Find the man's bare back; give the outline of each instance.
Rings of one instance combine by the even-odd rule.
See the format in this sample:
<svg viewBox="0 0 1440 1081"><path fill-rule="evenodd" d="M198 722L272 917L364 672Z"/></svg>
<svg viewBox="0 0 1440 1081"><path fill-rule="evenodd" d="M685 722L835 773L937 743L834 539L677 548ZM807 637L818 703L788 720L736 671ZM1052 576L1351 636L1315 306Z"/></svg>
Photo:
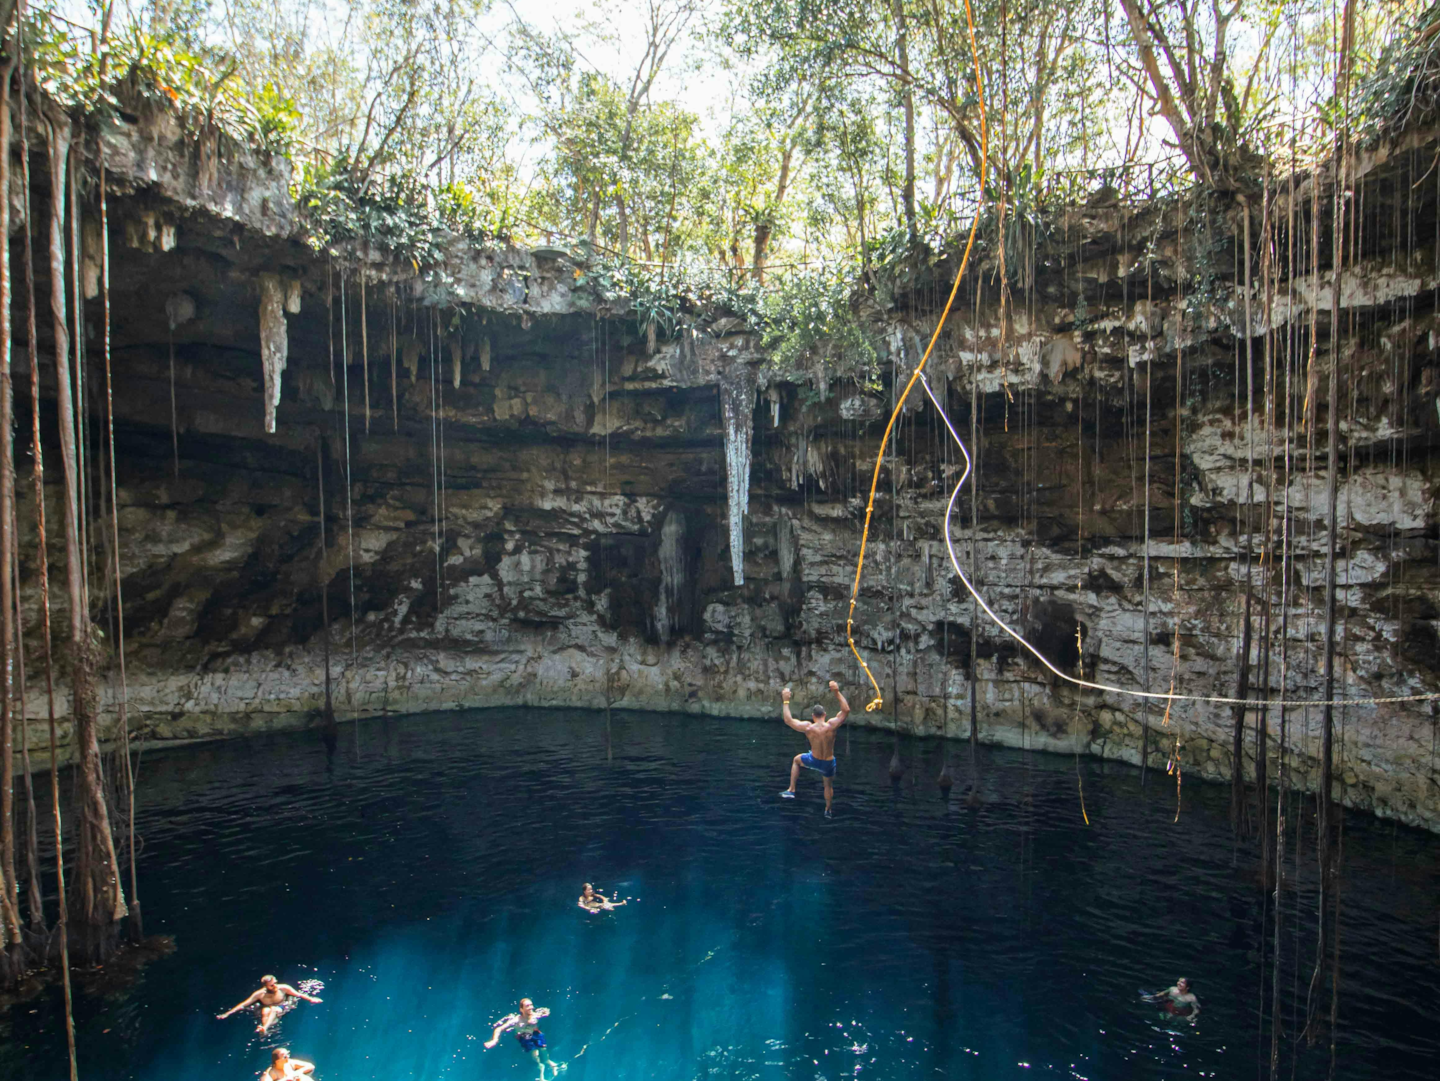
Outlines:
<svg viewBox="0 0 1440 1081"><path fill-rule="evenodd" d="M849 706L834 680L828 684L839 700L840 710L834 717L827 719L823 708L817 704L812 711L812 720L808 722L796 721L790 711L791 692L789 688L782 689L782 716L786 725L805 735L812 751L798 755L793 758L789 788L781 793L782 798L794 798L799 771L802 767L818 771L823 777L826 806L825 815L830 818L833 795L833 780L836 770L834 750L836 731L848 716Z"/></svg>
<svg viewBox="0 0 1440 1081"><path fill-rule="evenodd" d="M812 722L805 724L805 735L815 758L824 760L833 759L836 734L836 720L842 719L838 717L818 723Z"/></svg>

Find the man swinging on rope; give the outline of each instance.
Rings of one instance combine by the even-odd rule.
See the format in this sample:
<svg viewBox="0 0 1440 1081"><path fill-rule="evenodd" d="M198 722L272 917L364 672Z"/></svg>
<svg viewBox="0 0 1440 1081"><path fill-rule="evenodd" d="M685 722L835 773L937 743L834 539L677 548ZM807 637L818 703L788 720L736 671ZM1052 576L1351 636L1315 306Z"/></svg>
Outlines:
<svg viewBox="0 0 1440 1081"><path fill-rule="evenodd" d="M812 708L812 722L796 722L790 711L791 691L789 687L782 689L782 716L786 725L805 735L812 751L796 755L793 760L789 788L779 793L782 798L793 799L801 766L819 772L823 778L825 801L825 817L832 818L833 781L836 771L836 761L834 753L835 732L848 716L849 707L836 682L832 680L828 685L839 701L840 709L836 716L827 721L824 706L817 705Z"/></svg>

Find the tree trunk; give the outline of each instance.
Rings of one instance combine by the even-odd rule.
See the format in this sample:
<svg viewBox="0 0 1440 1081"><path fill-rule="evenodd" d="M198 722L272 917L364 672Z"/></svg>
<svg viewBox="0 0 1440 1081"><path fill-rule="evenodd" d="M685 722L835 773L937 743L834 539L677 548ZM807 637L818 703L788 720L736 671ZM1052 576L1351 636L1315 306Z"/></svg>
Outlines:
<svg viewBox="0 0 1440 1081"><path fill-rule="evenodd" d="M98 735L98 708L94 684L95 655L80 534L78 457L65 293L64 207L71 128L68 118L52 115L43 122L50 162L51 197L49 247L58 421L65 487L64 510L67 589L70 625L73 736L76 760L76 852L69 899L73 956L82 963L98 963L111 955L118 942L118 926L126 911L106 800Z"/></svg>
<svg viewBox="0 0 1440 1081"><path fill-rule="evenodd" d="M897 60L905 81L901 85L901 100L904 119L904 154L905 162L904 183L902 196L907 239L913 242L917 235L917 227L915 203L915 133L913 93L910 82L910 70L908 50L908 26L902 0L892 0L892 7L897 29Z"/></svg>
<svg viewBox="0 0 1440 1081"><path fill-rule="evenodd" d="M29 163L26 98L27 76L22 67L19 101L21 157L25 206L25 273L27 292L27 344L31 369L32 477L35 505L37 540L36 546L46 679L50 786L54 867L58 905L53 949L57 948L61 973L70 1081L78 1081L69 953L66 880L64 875L62 813L59 795L57 729L54 696L44 479L44 446L41 438L37 314L32 226L35 217Z"/></svg>
<svg viewBox="0 0 1440 1081"><path fill-rule="evenodd" d="M17 711L21 732L21 758L25 787L27 813L25 842L27 874L27 903L30 933L38 938L46 932L40 882L37 815L29 741L26 705L23 624L19 601L20 580L18 555L12 553L12 562L9 572L11 578L13 606L12 616L16 630L14 655L15 661L14 685L17 690ZM12 535L18 535L13 501L9 527Z"/></svg>
<svg viewBox="0 0 1440 1081"><path fill-rule="evenodd" d="M752 264L759 284L764 284L764 270L770 244L773 237L774 225L787 194L790 180L794 149L794 144L790 143L782 154L774 201L769 212L756 225L753 243Z"/></svg>
<svg viewBox="0 0 1440 1081"><path fill-rule="evenodd" d="M103 354L105 378L105 414L107 423L109 478L109 505L111 521L110 553L116 615L116 653L120 686L118 724L121 733L126 802L126 849L130 886L129 932L132 943L138 944L144 940L143 916L138 891L135 836L135 769L132 761L128 717L128 686L125 657L125 623L118 520L116 459L115 452L115 421L111 356L110 266L105 159L102 146L99 159L99 176L101 285L103 321Z"/></svg>
<svg viewBox="0 0 1440 1081"><path fill-rule="evenodd" d="M629 257L629 226L626 202L623 194L618 194L614 197L617 214L617 249L622 257Z"/></svg>
<svg viewBox="0 0 1440 1081"><path fill-rule="evenodd" d="M0 881L5 893L0 908L6 957L0 964L0 982L9 985L24 965L19 900L14 823L13 776L14 749L10 659L13 639L13 603L11 567L14 557L14 541L12 505L14 493L13 445L11 435L13 421L11 289L8 241L0 245L0 610L0 708ZM10 84L15 65L13 60L4 68L0 89L0 192L10 192ZM0 238L9 238L10 200L0 200Z"/></svg>
<svg viewBox="0 0 1440 1081"><path fill-rule="evenodd" d="M1139 58L1148 78L1158 110L1169 124L1183 153L1195 176L1208 184L1213 184L1214 180L1207 157L1186 117L1191 114L1193 102L1185 101L1186 114L1182 114L1168 83L1159 66L1155 53L1155 37L1145 16L1135 0L1119 0L1126 15Z"/></svg>

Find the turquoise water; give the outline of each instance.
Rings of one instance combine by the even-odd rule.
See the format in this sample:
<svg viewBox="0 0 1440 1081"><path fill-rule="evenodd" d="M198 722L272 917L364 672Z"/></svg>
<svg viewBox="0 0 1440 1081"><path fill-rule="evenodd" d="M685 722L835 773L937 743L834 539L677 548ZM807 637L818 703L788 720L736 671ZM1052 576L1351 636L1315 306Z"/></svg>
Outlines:
<svg viewBox="0 0 1440 1081"><path fill-rule="evenodd" d="M979 807L965 806L968 748L953 745L959 782L947 803L935 788L941 745L907 743L905 780L889 781L890 737L858 730L841 735L835 820L823 820L819 777L802 774L799 800L779 801L799 739L776 723L615 714L608 746L603 714L498 710L346 725L332 755L311 732L195 746L147 757L141 776L142 883L148 931L175 936L177 951L145 968L137 983L77 1002L81 1077L89 1081L254 1078L278 1041L317 1064L321 1081L534 1077L512 1036L484 1052L490 1024L526 995L554 1012L542 1027L569 1081L641 1078L1131 1078L1260 1076L1270 1043L1258 1026L1271 931L1226 825L1225 790L1187 783L1179 825L1167 779L1097 762L1080 763L1090 827L1081 822L1073 759L981 749ZM1347 819L1338 1077L1433 1078L1440 1034L1428 1011L1440 998L1435 897L1440 883L1440 839L1356 816ZM64 1076L57 995L4 1015L0 1078ZM268 971L285 981L323 980L322 1005L299 1005L264 1039L245 1016L216 1021ZM1166 1023L1137 1001L1136 988L1164 986L1188 974L1204 1007L1197 1025ZM574 903L584 880L633 900L613 914L585 915ZM1286 951L1294 948L1293 908L1309 909L1314 886L1287 892ZM1329 1060L1323 1045L1295 1060L1296 1077L1324 1076ZM1307 916L1299 946L1313 950L1313 922ZM1286 952L1287 1003L1295 965Z"/></svg>

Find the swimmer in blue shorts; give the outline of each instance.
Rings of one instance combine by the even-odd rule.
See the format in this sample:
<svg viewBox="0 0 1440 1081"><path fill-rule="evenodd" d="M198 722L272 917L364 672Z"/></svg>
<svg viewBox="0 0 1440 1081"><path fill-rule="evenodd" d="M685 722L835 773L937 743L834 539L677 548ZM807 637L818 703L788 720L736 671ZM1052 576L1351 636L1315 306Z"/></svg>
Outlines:
<svg viewBox="0 0 1440 1081"><path fill-rule="evenodd" d="M566 1065L553 1062L549 1055L544 1035L539 1028L539 1020L550 1013L548 1008L536 1009L529 998L519 1001L519 1012L506 1016L496 1023L492 1036L483 1046L487 1050L496 1046L502 1033L513 1030L522 1049L533 1057L539 1069L539 1081L546 1081L545 1066L549 1065L553 1072L551 1081Z"/></svg>
<svg viewBox="0 0 1440 1081"><path fill-rule="evenodd" d="M790 711L791 691L789 687L782 689L782 716L786 725L805 735L812 751L797 755L793 758L789 788L780 793L781 797L793 799L801 766L821 773L823 779L826 817L832 817L833 781L836 771L834 748L836 730L848 717L849 705L833 679L828 686L836 695L840 708L836 716L827 720L825 708L820 705L813 706L811 722L796 722Z"/></svg>

